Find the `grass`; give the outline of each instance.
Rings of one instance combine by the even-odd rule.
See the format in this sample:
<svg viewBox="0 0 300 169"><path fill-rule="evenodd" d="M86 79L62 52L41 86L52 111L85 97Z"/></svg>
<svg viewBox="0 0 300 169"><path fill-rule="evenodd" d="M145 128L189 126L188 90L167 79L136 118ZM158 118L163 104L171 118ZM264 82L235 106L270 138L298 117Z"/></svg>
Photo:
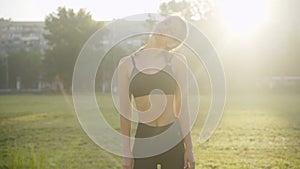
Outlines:
<svg viewBox="0 0 300 169"><path fill-rule="evenodd" d="M193 129L194 148L197 168L222 168L226 169L255 168L272 169L299 168L300 164L300 94L293 94L261 94L227 95L227 102L221 123L211 138L203 144L198 144L197 139L206 114L204 113L197 118L197 124ZM85 168L120 169L122 158L107 152L99 147L90 140L81 128L71 105L66 102L64 97L60 95L2 95L0 98L0 168L19 169L19 168L56 169L80 169ZM113 108L111 100L109 96L98 95L98 101L104 116L115 129L119 131L118 119L118 115ZM203 95L202 104L202 110L205 112L209 109L209 97ZM72 99L69 95L67 98Z"/></svg>

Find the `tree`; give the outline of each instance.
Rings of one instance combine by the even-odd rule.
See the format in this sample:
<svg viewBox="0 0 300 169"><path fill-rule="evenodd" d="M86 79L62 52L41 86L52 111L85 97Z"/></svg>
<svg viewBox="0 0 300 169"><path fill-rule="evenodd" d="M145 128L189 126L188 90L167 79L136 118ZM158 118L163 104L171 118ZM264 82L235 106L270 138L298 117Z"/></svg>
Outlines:
<svg viewBox="0 0 300 169"><path fill-rule="evenodd" d="M41 67L41 62L40 57L39 50L33 50L27 51L23 49L19 50L13 51L7 54L6 58L2 57L0 57L0 73L0 80L1 78L0 84L1 88L7 88L5 87L12 88L12 89L16 87L16 82L18 77L19 78L21 82L21 88L37 88L38 79L39 73L39 71ZM8 85L10 86L5 86Z"/></svg>
<svg viewBox="0 0 300 169"><path fill-rule="evenodd" d="M164 2L162 3L159 8L159 12L163 15L175 14L179 14L188 20L195 20L206 19L207 15L209 15L213 10L214 4L214 0L179 0L181 1L174 0L170 0L172 1Z"/></svg>
<svg viewBox="0 0 300 169"><path fill-rule="evenodd" d="M93 20L91 14L83 9L80 9L76 14L73 9L67 9L64 7L60 7L57 9L57 13L52 13L47 16L45 20L45 29L47 33L44 34L45 39L48 41L49 48L45 52L45 61L44 59L46 77L53 79L55 76L62 80L64 87L69 88L71 85L72 75L75 63L81 49L84 44L87 40L93 33L104 25L103 22L97 22Z"/></svg>
<svg viewBox="0 0 300 169"><path fill-rule="evenodd" d="M188 23L192 23L197 29L205 35L205 36L216 49L222 49L220 39L223 39L224 32L223 25L220 15L220 11L217 5L217 0L170 0L160 4L159 13L164 16L169 15L176 14L181 16L186 19ZM183 45L182 47L178 49L178 52L182 52L186 57L190 67L194 74L197 80L200 85L200 91L206 93L210 91L209 89L211 86L210 82L210 78L205 66L204 67L203 62L199 62L199 58L195 56L187 46ZM198 38L189 36L189 43L196 43L198 42L190 39L194 38ZM223 59L222 55L219 55L221 60ZM202 48L200 44L198 48Z"/></svg>
<svg viewBox="0 0 300 169"><path fill-rule="evenodd" d="M0 23L7 22L11 22L13 20L10 18L6 19L3 17L0 18Z"/></svg>

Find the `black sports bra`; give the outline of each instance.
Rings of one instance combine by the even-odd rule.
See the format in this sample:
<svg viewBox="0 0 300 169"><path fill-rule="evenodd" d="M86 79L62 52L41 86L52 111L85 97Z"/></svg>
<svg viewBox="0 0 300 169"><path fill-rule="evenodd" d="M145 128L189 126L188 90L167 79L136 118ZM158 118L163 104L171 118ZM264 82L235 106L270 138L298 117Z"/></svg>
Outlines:
<svg viewBox="0 0 300 169"><path fill-rule="evenodd" d="M173 73L171 67L170 60L172 57L167 58L167 57L168 56L164 55L166 63L166 65L163 69L158 71L158 72L152 74L144 73L140 71L136 68L136 65L133 56L131 55L132 62L134 66L134 67L131 73L130 79L129 90L131 96L131 93L134 97L138 97L148 95L150 94L152 90L159 89L163 91L166 95L174 94L177 86L177 84L176 80L172 77Z"/></svg>

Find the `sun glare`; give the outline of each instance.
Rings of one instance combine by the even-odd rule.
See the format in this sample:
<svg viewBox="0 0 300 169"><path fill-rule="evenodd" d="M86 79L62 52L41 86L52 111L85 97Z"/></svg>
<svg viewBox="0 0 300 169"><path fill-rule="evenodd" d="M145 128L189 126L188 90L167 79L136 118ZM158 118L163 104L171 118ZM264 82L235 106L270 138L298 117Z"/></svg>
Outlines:
<svg viewBox="0 0 300 169"><path fill-rule="evenodd" d="M265 16L266 10L266 0L219 0L218 3L222 17L223 17L225 23L232 32L241 33L251 32L253 30L261 23Z"/></svg>

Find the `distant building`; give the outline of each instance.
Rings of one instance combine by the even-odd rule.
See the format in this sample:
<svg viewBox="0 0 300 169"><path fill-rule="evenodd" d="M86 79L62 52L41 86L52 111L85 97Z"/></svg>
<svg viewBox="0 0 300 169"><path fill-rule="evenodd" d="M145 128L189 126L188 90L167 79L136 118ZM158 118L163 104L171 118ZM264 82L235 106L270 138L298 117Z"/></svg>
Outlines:
<svg viewBox="0 0 300 169"><path fill-rule="evenodd" d="M45 58L45 50L48 46L47 45L47 41L45 40L43 35L45 32L44 26L45 26L44 22L18 22L6 20L0 20L0 58L6 60L2 69L5 68L6 72L1 74L1 77L5 76L5 80L1 80L1 86L7 88L14 88L19 91L23 90L24 79L23 79L18 75L12 74L14 73L9 72L8 60L7 57L9 57L11 53L19 51L25 51L29 52L32 51L37 52L41 60ZM39 74L36 79L31 81L27 81L27 86L37 86L36 90L40 90L43 88L43 84L41 74Z"/></svg>
<svg viewBox="0 0 300 169"><path fill-rule="evenodd" d="M13 51L22 50L31 51L29 50L37 49L40 51L41 57L42 59L44 56L44 52L47 47L47 43L43 36L45 32L44 26L44 22L26 22L4 21L0 21L0 49L1 53L8 53Z"/></svg>

